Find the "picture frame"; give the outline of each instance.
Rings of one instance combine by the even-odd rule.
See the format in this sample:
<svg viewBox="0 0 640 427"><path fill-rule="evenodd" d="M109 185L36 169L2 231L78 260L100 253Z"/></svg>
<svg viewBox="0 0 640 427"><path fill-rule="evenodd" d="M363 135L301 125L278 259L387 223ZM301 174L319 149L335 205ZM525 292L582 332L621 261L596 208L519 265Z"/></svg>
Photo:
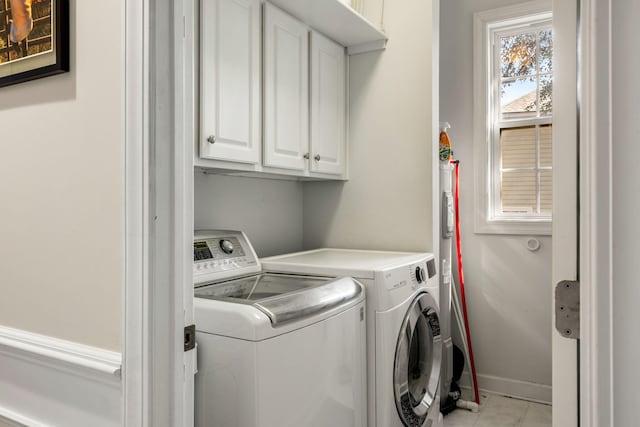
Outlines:
<svg viewBox="0 0 640 427"><path fill-rule="evenodd" d="M69 0L0 0L0 88L70 71Z"/></svg>

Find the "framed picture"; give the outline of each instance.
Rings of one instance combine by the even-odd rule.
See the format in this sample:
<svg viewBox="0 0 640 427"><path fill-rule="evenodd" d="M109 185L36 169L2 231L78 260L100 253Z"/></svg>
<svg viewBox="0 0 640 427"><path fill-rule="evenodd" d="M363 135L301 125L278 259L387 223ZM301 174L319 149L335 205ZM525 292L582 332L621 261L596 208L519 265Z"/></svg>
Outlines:
<svg viewBox="0 0 640 427"><path fill-rule="evenodd" d="M0 87L61 73L69 71L69 0L0 0Z"/></svg>

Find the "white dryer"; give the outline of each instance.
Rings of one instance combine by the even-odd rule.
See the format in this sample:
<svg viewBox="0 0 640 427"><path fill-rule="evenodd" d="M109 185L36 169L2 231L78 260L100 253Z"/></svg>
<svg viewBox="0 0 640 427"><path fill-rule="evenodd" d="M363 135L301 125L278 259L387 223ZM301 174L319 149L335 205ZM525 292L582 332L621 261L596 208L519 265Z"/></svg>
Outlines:
<svg viewBox="0 0 640 427"><path fill-rule="evenodd" d="M354 277L365 286L367 299L368 426L373 427L438 427L442 425L439 402L439 386L442 352L438 307L439 289L435 260L432 254L334 249L320 249L261 259L263 267L271 271L311 275L344 276Z"/></svg>
<svg viewBox="0 0 640 427"><path fill-rule="evenodd" d="M350 278L342 278L269 273L264 272L245 234L232 231L197 231L194 243L195 316L198 350L198 372L196 376L195 405L196 427L366 427L366 354L365 293L362 285Z"/></svg>

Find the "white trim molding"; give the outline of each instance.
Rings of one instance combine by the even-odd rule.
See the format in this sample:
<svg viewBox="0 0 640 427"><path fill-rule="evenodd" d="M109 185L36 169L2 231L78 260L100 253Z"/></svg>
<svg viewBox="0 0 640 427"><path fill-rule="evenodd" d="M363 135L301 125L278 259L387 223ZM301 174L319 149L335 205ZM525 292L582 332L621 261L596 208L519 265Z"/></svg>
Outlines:
<svg viewBox="0 0 640 427"><path fill-rule="evenodd" d="M9 427L48 427L47 425L26 417L13 411L0 407L0 425L5 426L5 424Z"/></svg>
<svg viewBox="0 0 640 427"><path fill-rule="evenodd" d="M115 352L16 329L0 326L0 403L0 420L6 424L18 426L110 426L121 426L121 400L122 396L121 367L121 354Z"/></svg>
<svg viewBox="0 0 640 427"><path fill-rule="evenodd" d="M174 109L173 121L172 182L173 198L170 203L172 223L168 240L159 242L160 245L172 245L173 250L168 258L172 264L173 281L169 282L173 285L171 298L174 309L173 325L174 339L179 345L173 347L174 370L173 375L173 417L173 425L180 423L185 427L194 426L195 376L197 370L196 349L184 353L182 344L184 337L184 326L194 324L194 301L192 264L193 260L194 200L194 153L196 134L198 128L196 110L198 103L196 88L198 39L199 30L196 3L188 0L173 0L173 34L174 52L172 60L173 92L172 104Z"/></svg>
<svg viewBox="0 0 640 427"><path fill-rule="evenodd" d="M21 330L0 326L0 353L22 358L31 362L42 364L57 369L65 370L79 374L119 387L121 374L121 354L102 349Z"/></svg>
<svg viewBox="0 0 640 427"><path fill-rule="evenodd" d="M126 0L125 41L125 139L126 155L125 264L124 317L123 416L122 425L135 427L193 426L195 351L183 352L184 326L193 323L193 282L191 273L193 234L193 187L194 95L196 24L196 2L180 0L142 1Z"/></svg>
<svg viewBox="0 0 640 427"><path fill-rule="evenodd" d="M481 391L525 400L550 405L552 400L552 389L551 385L542 384L489 375L477 374L478 384ZM461 379L460 386L467 389L471 389L471 376L468 371L464 371Z"/></svg>
<svg viewBox="0 0 640 427"><path fill-rule="evenodd" d="M123 297L124 316L121 320L124 340L123 361L122 425L136 427L143 426L149 410L149 355L147 338L149 334L148 310L149 288L149 219L149 106L149 0L124 0L124 35L123 39L125 92L123 98L125 160L125 180L124 184L125 200L125 242L124 259L125 271Z"/></svg>
<svg viewBox="0 0 640 427"><path fill-rule="evenodd" d="M431 122L432 130L432 147L431 152L432 160L431 164L432 170L432 234L432 246L436 261L440 259L441 229L441 204L440 163L439 152L440 114L440 63L439 59L440 55L440 0L432 0L432 13L431 17L432 27L432 107Z"/></svg>
<svg viewBox="0 0 640 427"><path fill-rule="evenodd" d="M613 261L615 254L613 243L613 162L612 71L613 63L612 28L612 0L580 0L579 62L580 136L580 264L579 274L581 290L580 313L581 324L580 328L580 427L624 425L613 418L620 415L614 408L614 354ZM629 373L636 368L629 366ZM629 311L625 316L632 317Z"/></svg>
<svg viewBox="0 0 640 427"><path fill-rule="evenodd" d="M489 149L490 131L491 127L489 115L490 95L487 83L490 75L490 65L488 60L491 42L488 37L489 25L498 25L527 17L548 17L552 8L551 0L538 0L475 13L474 18L474 35L473 58L474 80L473 84L474 98L474 127L473 140L475 179L474 188L475 222L475 233L482 234L541 235L550 235L552 226L550 220L541 218L521 220L516 218L500 219L492 220L489 216L490 203L489 196L494 193L490 188L490 182L488 174L492 171L491 162L492 157Z"/></svg>

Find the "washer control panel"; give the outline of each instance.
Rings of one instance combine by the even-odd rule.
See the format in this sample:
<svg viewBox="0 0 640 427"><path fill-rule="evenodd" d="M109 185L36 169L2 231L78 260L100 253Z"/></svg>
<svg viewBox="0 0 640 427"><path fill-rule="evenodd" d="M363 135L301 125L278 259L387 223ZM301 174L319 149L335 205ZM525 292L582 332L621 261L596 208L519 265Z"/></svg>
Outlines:
<svg viewBox="0 0 640 427"><path fill-rule="evenodd" d="M415 259L411 261L407 262L406 266L397 267L385 271L384 276L384 281L386 289L391 290L400 289L407 286L412 290L416 290L418 287L431 286L427 283L438 273L436 271L435 260L432 254L425 253L420 259Z"/></svg>
<svg viewBox="0 0 640 427"><path fill-rule="evenodd" d="M194 241L193 266L194 284L199 284L260 271L260 265L257 257L245 234L239 231L215 230L201 230L195 232Z"/></svg>
<svg viewBox="0 0 640 427"><path fill-rule="evenodd" d="M395 266L389 266L382 270L380 275L376 274L376 278L377 286L374 286L375 292L377 292L378 304L386 310L396 306L405 301L417 292L424 291L432 295L437 300L439 297L439 285L437 272L435 266L435 260L433 254L427 253L423 253L412 257L404 262L400 262Z"/></svg>
<svg viewBox="0 0 640 427"><path fill-rule="evenodd" d="M241 245L236 237L230 237L226 238L213 238L194 241L194 262L205 261L210 261L224 259L234 259L244 257L245 253Z"/></svg>

